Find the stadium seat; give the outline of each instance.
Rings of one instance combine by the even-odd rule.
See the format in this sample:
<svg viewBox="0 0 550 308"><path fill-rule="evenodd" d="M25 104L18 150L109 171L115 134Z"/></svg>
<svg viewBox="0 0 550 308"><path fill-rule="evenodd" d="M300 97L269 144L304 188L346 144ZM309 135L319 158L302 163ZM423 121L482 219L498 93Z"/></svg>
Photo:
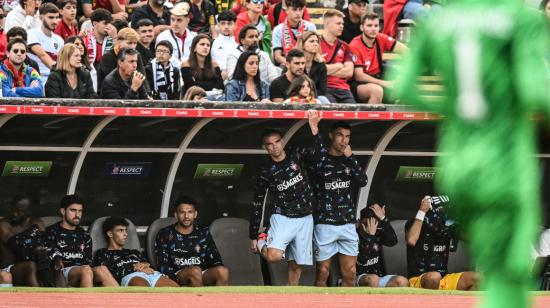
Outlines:
<svg viewBox="0 0 550 308"><path fill-rule="evenodd" d="M450 273L460 272L474 270L470 262L469 251L467 243L461 240L458 243L457 249L455 252L451 252L449 255L448 265L448 269Z"/></svg>
<svg viewBox="0 0 550 308"><path fill-rule="evenodd" d="M405 228L406 220L395 220L390 222L395 231L397 236L398 242L395 246L391 247L383 247L384 263L387 274L398 274L407 277L407 258L406 251Z"/></svg>
<svg viewBox="0 0 550 308"><path fill-rule="evenodd" d="M149 262L155 268L157 263L154 250L155 248L155 242L156 236L159 230L176 222L176 217L168 217L164 218L159 218L154 221L149 227L146 234L146 251Z"/></svg>
<svg viewBox="0 0 550 308"><path fill-rule="evenodd" d="M103 234L103 224L106 219L111 216L106 216L104 217L98 218L93 221L88 230L89 233L92 239L93 255L99 249L107 247L107 242ZM128 238L126 243L124 247L128 249L133 249L142 250L136 228L133 222L126 218L126 221L129 223L128 228Z"/></svg>
<svg viewBox="0 0 550 308"><path fill-rule="evenodd" d="M50 226L56 223L61 221L61 216L46 216L39 218L44 222L45 226L46 227Z"/></svg>
<svg viewBox="0 0 550 308"><path fill-rule="evenodd" d="M277 286L283 286L287 284L287 269L288 269L286 261L281 261L273 263L268 262L267 264L272 285ZM299 285L306 286L313 286L315 281L315 261L313 266L303 266Z"/></svg>
<svg viewBox="0 0 550 308"><path fill-rule="evenodd" d="M219 218L212 222L210 226L210 231L222 258L223 263L230 270L230 276L229 285L264 285L261 268L260 257L250 252L250 240L248 239L249 221L239 218Z"/></svg>

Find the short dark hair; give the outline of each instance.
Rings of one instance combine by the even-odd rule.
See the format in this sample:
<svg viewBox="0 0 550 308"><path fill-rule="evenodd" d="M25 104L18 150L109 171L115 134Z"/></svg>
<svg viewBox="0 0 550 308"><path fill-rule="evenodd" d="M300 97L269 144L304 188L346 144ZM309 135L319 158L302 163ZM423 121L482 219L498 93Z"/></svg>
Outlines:
<svg viewBox="0 0 550 308"><path fill-rule="evenodd" d="M153 22L148 18L141 18L136 24L136 29L139 29L141 27L150 26L154 26Z"/></svg>
<svg viewBox="0 0 550 308"><path fill-rule="evenodd" d="M363 220L361 219L376 217L374 211L367 206L368 207L363 208L360 212L360 218L358 219Z"/></svg>
<svg viewBox="0 0 550 308"><path fill-rule="evenodd" d="M374 20L379 19L379 15L373 12L366 12L361 18L361 26L365 21L370 20Z"/></svg>
<svg viewBox="0 0 550 308"><path fill-rule="evenodd" d="M129 56L138 55L138 53L136 49L130 48L121 48L119 51L117 58L118 61L125 61L126 57L126 56L131 55Z"/></svg>
<svg viewBox="0 0 550 308"><path fill-rule="evenodd" d="M174 211L177 211L178 207L182 204L186 204L191 205L195 208L196 211L197 207L197 204L195 200L195 199L188 195L182 195L178 196L174 204Z"/></svg>
<svg viewBox="0 0 550 308"><path fill-rule="evenodd" d="M57 6L59 10L61 10L68 4L72 4L76 5L77 3L77 1L75 0L59 0L56 2L56 6Z"/></svg>
<svg viewBox="0 0 550 308"><path fill-rule="evenodd" d="M48 2L41 5L39 9L39 14L41 15L45 15L50 13L57 14L59 13L59 10L57 6L52 3Z"/></svg>
<svg viewBox="0 0 550 308"><path fill-rule="evenodd" d="M251 24L246 24L248 25L243 26L239 32L238 36L239 44L241 44L241 41L246 37L246 33L250 30L253 30L258 31L258 30L255 25Z"/></svg>
<svg viewBox="0 0 550 308"><path fill-rule="evenodd" d="M174 53L173 52L173 46L170 41L166 40L162 40L156 44L155 48L159 46L163 46L169 49L170 54Z"/></svg>
<svg viewBox="0 0 550 308"><path fill-rule="evenodd" d="M125 20L119 19L115 19L117 20L113 20L111 23L117 30L117 32L121 30L121 29L128 28L129 26L128 22Z"/></svg>
<svg viewBox="0 0 550 308"><path fill-rule="evenodd" d="M334 123L333 123L330 131L333 132L340 128L346 129L351 131L351 127L349 123L347 122L342 121L338 121Z"/></svg>
<svg viewBox="0 0 550 308"><path fill-rule="evenodd" d="M20 36L24 39L23 40L27 41L28 35L27 37L27 32L24 28L17 26L13 27L6 33L6 34L8 41L12 38L16 36Z"/></svg>
<svg viewBox="0 0 550 308"><path fill-rule="evenodd" d="M13 45L18 44L23 44L25 46L25 50L27 49L27 45L26 41L20 38L16 38L8 42L7 49L8 53L12 49Z"/></svg>
<svg viewBox="0 0 550 308"><path fill-rule="evenodd" d="M233 11L228 9L221 12L218 16L218 22L223 21L231 21L235 22L236 20L236 15Z"/></svg>
<svg viewBox="0 0 550 308"><path fill-rule="evenodd" d="M286 6L289 7L300 8L304 8L306 5L306 0L286 0Z"/></svg>
<svg viewBox="0 0 550 308"><path fill-rule="evenodd" d="M82 198L78 196L73 194L74 195L66 195L61 199L60 204L60 208L68 209L66 208L73 204L79 204L84 205L84 202Z"/></svg>
<svg viewBox="0 0 550 308"><path fill-rule="evenodd" d="M98 8L94 10L93 11L90 17L91 22L98 22L105 21L106 23L110 23L113 21L112 14L107 10L103 8Z"/></svg>
<svg viewBox="0 0 550 308"><path fill-rule="evenodd" d="M118 216L111 216L106 219L103 223L102 230L103 230L103 234L106 240L109 241L109 237L107 236L107 232L112 231L114 227L119 226L129 227L129 224L125 218Z"/></svg>
<svg viewBox="0 0 550 308"><path fill-rule="evenodd" d="M272 128L267 128L263 130L261 134L261 141L263 145L265 138L269 137L273 135L279 135L282 139L283 135L282 132L280 130Z"/></svg>
<svg viewBox="0 0 550 308"><path fill-rule="evenodd" d="M293 49L291 49L286 56L286 62L288 63L292 62L292 59L295 58L300 58L305 57L305 55L303 51L299 49L295 48Z"/></svg>

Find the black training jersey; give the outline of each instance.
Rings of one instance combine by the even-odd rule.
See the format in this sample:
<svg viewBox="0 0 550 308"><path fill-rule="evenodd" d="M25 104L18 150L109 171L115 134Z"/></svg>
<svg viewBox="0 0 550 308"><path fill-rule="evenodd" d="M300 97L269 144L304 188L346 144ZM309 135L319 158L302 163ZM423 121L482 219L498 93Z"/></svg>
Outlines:
<svg viewBox="0 0 550 308"><path fill-rule="evenodd" d="M120 283L125 276L135 272L134 268L134 264L142 262L147 262L145 257L140 251L131 249L109 250L107 248L103 248L96 251L93 266L98 266L102 265L107 267L116 280Z"/></svg>
<svg viewBox="0 0 550 308"><path fill-rule="evenodd" d="M359 236L359 252L356 263L356 271L357 275L366 274L375 274L379 276L385 276L386 273L383 261L382 245L389 247L395 246L398 242L396 234L388 219L385 218L379 222L376 233L371 235L357 228L357 232Z"/></svg>
<svg viewBox="0 0 550 308"><path fill-rule="evenodd" d="M55 261L56 258L61 258L65 267L73 266L88 265L92 264L92 243L90 235L78 225L75 230L69 230L61 227L60 222L53 225L46 228L46 244L50 251L50 258Z"/></svg>
<svg viewBox="0 0 550 308"><path fill-rule="evenodd" d="M171 278L175 278L175 273L183 268L193 266L200 266L202 270L223 265L221 258L214 241L207 227L194 226L193 231L189 234L182 234L176 230L176 224L164 228L159 231L156 237L155 250L159 271L170 276Z"/></svg>
<svg viewBox="0 0 550 308"><path fill-rule="evenodd" d="M448 271L447 267L451 241L454 236L454 229L446 224L447 218L444 207L429 210L426 214L423 222L421 232L418 241L414 247L407 245L407 265L409 278L421 275L426 272L435 271L439 272L442 276L446 275ZM405 227L406 231L411 227L414 219L408 221Z"/></svg>
<svg viewBox="0 0 550 308"><path fill-rule="evenodd" d="M285 149L286 156L284 160L279 162L275 162L270 158L264 163L260 170L256 185L253 206L250 221L249 236L252 240L257 238L261 220L263 213L263 204L267 189L273 194L273 199L274 213L293 218L297 218L306 216L312 214L312 205L314 200L313 191L308 178L306 161L311 161L311 150L300 148L289 148Z"/></svg>
<svg viewBox="0 0 550 308"><path fill-rule="evenodd" d="M317 205L315 209L315 224L322 224L340 225L356 222L356 205L355 201L352 197L352 183L361 187L367 185L367 178L365 173L354 155L349 157L341 156L333 156L328 153L328 148L324 146L322 137L318 134L316 138L316 149L317 153L313 156L316 160L309 167L314 182L317 195Z"/></svg>
<svg viewBox="0 0 550 308"><path fill-rule="evenodd" d="M40 230L38 224L34 224L22 232L16 234L9 238L7 242L7 246L12 253L14 254L15 258L15 262L20 262L32 260L35 260L36 253L36 249L40 247L45 247L45 243L44 232Z"/></svg>

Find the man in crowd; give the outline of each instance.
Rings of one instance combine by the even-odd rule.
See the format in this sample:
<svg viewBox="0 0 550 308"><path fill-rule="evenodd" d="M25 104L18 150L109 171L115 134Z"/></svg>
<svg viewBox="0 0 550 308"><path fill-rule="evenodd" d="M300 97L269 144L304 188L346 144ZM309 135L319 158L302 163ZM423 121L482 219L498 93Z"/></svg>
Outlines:
<svg viewBox="0 0 550 308"><path fill-rule="evenodd" d="M309 111L312 134L316 137L317 151L313 161L309 167L310 174L315 184L317 195L317 201L315 213L314 242L315 246L315 255L317 263L316 272L316 286L326 286L330 269L331 259L334 255L338 255L342 280L342 286L351 287L355 286L356 268L356 263L358 252L358 237L355 227L356 202L352 198L352 185L363 186L367 185L367 178L357 159L353 155L350 145L351 128L348 123L340 121L333 124L329 134L330 145L328 149L324 144L323 139L319 133L318 124L320 120L317 111Z"/></svg>
<svg viewBox="0 0 550 308"><path fill-rule="evenodd" d="M262 10L264 5L265 0L245 0L246 11L244 11L238 14L234 31L234 34L237 39L242 28L247 25L252 24L257 29L259 38L257 46L261 50L267 53L271 60L272 46L272 27L267 20L262 14ZM235 40L239 43L239 40Z"/></svg>
<svg viewBox="0 0 550 308"><path fill-rule="evenodd" d="M286 65L285 56L288 52L296 46L298 40L305 31L315 31L316 29L315 25L308 21L302 19L303 12L306 4L306 0L287 0L287 9L286 11L288 15L284 22L275 27L273 31L272 50L273 48L273 59L276 65Z"/></svg>
<svg viewBox="0 0 550 308"><path fill-rule="evenodd" d="M355 58L354 79L352 90L355 88L357 100L361 102L366 102L370 104L378 104L382 103L384 94L384 88L391 88L393 82L384 80L384 69L382 61L382 57L385 52L391 52L402 53L406 51L407 47L393 38L379 32L379 19L377 14L373 13L366 13L361 19L361 26L362 34L354 38L350 44L350 47Z"/></svg>
<svg viewBox="0 0 550 308"><path fill-rule="evenodd" d="M131 249L123 248L128 238L128 228L129 223L122 217L110 217L103 222L103 233L105 238L108 242L107 248L103 248L96 251L94 261L94 266L106 266L117 281L122 287L133 286L158 287L178 287L177 283L159 272L154 270L140 251Z"/></svg>
<svg viewBox="0 0 550 308"><path fill-rule="evenodd" d="M191 42L196 35L196 32L191 31L188 29L189 17L189 12L190 8L188 3L184 2L180 2L173 7L170 11L171 14L170 19L170 29L166 30L158 35L156 39L156 43L165 40L169 41L173 47L172 58L171 60L175 67L181 67L181 63L189 58Z"/></svg>
<svg viewBox="0 0 550 308"><path fill-rule="evenodd" d="M337 38L342 34L344 25L344 13L330 8L323 16L324 29L321 42L321 51L324 56L327 69L327 86L326 97L332 103L356 103L348 85L347 80L352 78L354 66L353 61L353 55L348 44Z"/></svg>
<svg viewBox="0 0 550 308"><path fill-rule="evenodd" d="M208 35L213 38L216 38L218 35L216 28L216 20L217 10L214 4L209 0L188 0L190 7L190 16L189 29L197 33L203 33Z"/></svg>
<svg viewBox="0 0 550 308"><path fill-rule="evenodd" d="M0 260L9 264L3 271L9 275L11 279L9 283L13 282L14 285L36 287L40 286L36 274L37 267L36 266L37 249L43 247L42 234L45 228L44 224L41 219L32 217L31 210L32 203L30 198L25 196L19 196L14 198L9 212L8 217L0 220ZM9 276L4 273L4 277Z"/></svg>
<svg viewBox="0 0 550 308"><path fill-rule="evenodd" d="M149 19L152 23L154 27L154 37L158 36L162 32L170 29L170 13L168 8L164 6L164 0L148 0L147 5L141 7L133 11L131 17L131 24L133 28L137 30L138 24L140 20L145 19Z"/></svg>
<svg viewBox="0 0 550 308"><path fill-rule="evenodd" d="M224 80L227 80L228 75L227 72L227 58L230 51L234 49L238 46L233 35L235 26L236 16L231 10L223 10L218 16L218 26L220 33L216 39L213 42L211 50L212 58L219 66Z"/></svg>
<svg viewBox="0 0 550 308"><path fill-rule="evenodd" d="M36 98L43 97L43 85L40 74L33 68L25 63L26 55L27 57L27 46L25 41L16 37L8 43L8 56L0 65L0 79L2 83L2 95L5 97L27 97Z"/></svg>
<svg viewBox="0 0 550 308"><path fill-rule="evenodd" d="M360 27L361 27L361 20L362 16L367 12L366 8L368 4L368 0L349 0L347 9L343 11L345 16L344 21L344 29L340 38L340 39L349 44L354 38L362 34Z"/></svg>
<svg viewBox="0 0 550 308"><path fill-rule="evenodd" d="M142 19L137 22L137 24L135 28L138 34L138 43L136 48L140 55L143 62L146 66L155 56L155 51L153 42L154 40L154 27L152 21L148 19Z"/></svg>
<svg viewBox="0 0 550 308"><path fill-rule="evenodd" d="M23 27L27 31L36 28L40 28L41 22L39 15L39 9L42 3L42 0L20 0L19 5L9 12L6 17L5 25L4 27L5 31L9 31L12 27L17 26Z"/></svg>
<svg viewBox="0 0 550 308"><path fill-rule="evenodd" d="M149 99L147 93L146 80L145 75L137 70L138 64L138 59L139 55L135 49L127 48L123 48L119 50L117 57L117 64L118 68L109 73L105 78L101 89L101 97L104 99Z"/></svg>
<svg viewBox="0 0 550 308"><path fill-rule="evenodd" d="M12 27L6 34L8 42L16 38L22 39L25 43L26 46L27 38L27 34L26 30L21 27L17 27ZM33 60L28 57L25 57L24 63L31 66L33 68L40 74L39 66L37 62Z"/></svg>
<svg viewBox="0 0 550 308"><path fill-rule="evenodd" d="M56 28L55 29L54 33L58 35L65 41L69 37L78 35L79 33L76 20L76 6L77 4L76 0L60 0L56 3L60 13L61 19Z"/></svg>
<svg viewBox="0 0 550 308"><path fill-rule="evenodd" d="M56 28L59 22L59 9L53 3L46 3L41 6L39 11L42 24L40 28L35 28L29 31L28 32L28 45L30 50L29 57L39 64L42 81L45 84L50 72L50 69L56 64L57 56L64 44L64 40L58 35L53 32Z"/></svg>
<svg viewBox="0 0 550 308"><path fill-rule="evenodd" d="M89 60L89 63L97 69L103 55L114 48L114 40L116 40L117 32L116 28L111 24L113 20L111 13L104 9L95 9L91 15L90 19L92 23L92 28L85 33L83 37Z"/></svg>
<svg viewBox="0 0 550 308"><path fill-rule="evenodd" d="M446 290L476 290L476 273L472 272L448 273L448 259L452 243L457 236L455 226L447 217L448 207L450 206L448 197L443 195L434 197L425 196L422 200L419 209L414 219L409 220L405 226L407 246L407 262L409 281L410 287L420 288Z"/></svg>
<svg viewBox="0 0 550 308"><path fill-rule="evenodd" d="M183 286L199 287L202 286L223 286L228 284L229 276L229 271L223 264L219 253L209 231L208 227L201 227L195 224L198 213L195 200L187 196L182 196L176 202L176 206L174 214L177 220L175 224L162 229L158 233L156 237L155 250L159 271L165 274Z"/></svg>
<svg viewBox="0 0 550 308"><path fill-rule="evenodd" d="M287 8L288 8L286 0L282 0L275 5L271 5L267 14L269 23L271 24L272 28L274 28L278 25L284 22L287 17ZM305 20L310 21L310 16L308 12L307 8L304 8L302 18Z"/></svg>
<svg viewBox="0 0 550 308"><path fill-rule="evenodd" d="M305 64L305 55L303 51L298 49L292 49L287 53L285 62L287 63L287 71L276 79L271 82L269 91L270 95L270 101L283 103L289 96L287 92L289 88L291 83L295 78L304 74Z"/></svg>
<svg viewBox="0 0 550 308"><path fill-rule="evenodd" d="M359 254L357 258L357 285L369 287L408 287L408 279L399 275L387 275L384 265L383 260L382 246L392 247L398 242L396 233L385 214L385 207L376 203L360 211L360 224L356 231L359 236Z"/></svg>
<svg viewBox="0 0 550 308"><path fill-rule="evenodd" d="M60 213L62 218L61 222L46 228L46 245L50 249L50 258L56 270L61 270L69 286L74 287L93 287L94 281L103 286L119 286L105 266L96 267L93 271L91 267L92 261L92 242L90 236L80 225L83 209L83 202L81 198L75 195L65 195L60 202Z"/></svg>

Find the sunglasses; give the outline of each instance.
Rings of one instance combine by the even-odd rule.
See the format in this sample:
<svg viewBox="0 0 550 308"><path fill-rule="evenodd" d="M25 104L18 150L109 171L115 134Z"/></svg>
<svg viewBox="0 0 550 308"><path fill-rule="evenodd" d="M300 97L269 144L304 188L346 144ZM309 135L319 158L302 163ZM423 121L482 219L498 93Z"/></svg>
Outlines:
<svg viewBox="0 0 550 308"><path fill-rule="evenodd" d="M18 54L25 54L26 52L26 50L22 49L15 49L14 48L13 53Z"/></svg>
<svg viewBox="0 0 550 308"><path fill-rule="evenodd" d="M263 4L265 0L251 0L251 3L256 4Z"/></svg>

